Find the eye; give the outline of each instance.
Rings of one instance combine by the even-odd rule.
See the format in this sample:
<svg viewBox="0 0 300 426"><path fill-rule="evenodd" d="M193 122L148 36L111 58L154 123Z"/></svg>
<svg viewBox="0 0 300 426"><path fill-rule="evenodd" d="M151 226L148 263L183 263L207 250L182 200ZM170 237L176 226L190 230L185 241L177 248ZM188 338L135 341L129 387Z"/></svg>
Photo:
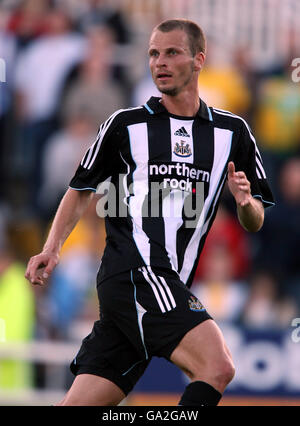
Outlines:
<svg viewBox="0 0 300 426"><path fill-rule="evenodd" d="M177 54L178 53L175 49L171 49L169 52L169 55L173 56Z"/></svg>
<svg viewBox="0 0 300 426"><path fill-rule="evenodd" d="M151 50L149 53L149 56L152 57L158 57L159 53L159 52L155 50Z"/></svg>

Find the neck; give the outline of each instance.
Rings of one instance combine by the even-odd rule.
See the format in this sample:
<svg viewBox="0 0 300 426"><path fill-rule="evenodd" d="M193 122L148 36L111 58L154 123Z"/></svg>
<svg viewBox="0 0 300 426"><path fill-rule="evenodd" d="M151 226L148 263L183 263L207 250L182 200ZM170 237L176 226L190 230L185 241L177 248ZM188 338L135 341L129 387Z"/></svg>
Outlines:
<svg viewBox="0 0 300 426"><path fill-rule="evenodd" d="M164 94L162 96L162 103L169 113L181 116L194 117L197 113L199 109L200 105L200 101L197 90L193 95L188 94L184 93L181 93L175 96L171 96Z"/></svg>

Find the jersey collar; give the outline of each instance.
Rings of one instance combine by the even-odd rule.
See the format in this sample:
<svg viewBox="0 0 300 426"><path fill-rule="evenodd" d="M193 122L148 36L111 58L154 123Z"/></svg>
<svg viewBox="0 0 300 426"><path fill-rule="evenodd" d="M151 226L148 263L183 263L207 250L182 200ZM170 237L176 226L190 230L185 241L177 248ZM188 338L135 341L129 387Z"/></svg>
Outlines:
<svg viewBox="0 0 300 426"><path fill-rule="evenodd" d="M150 114L158 114L164 112L164 113L168 113L167 109L164 106L160 101L162 99L158 97L151 97L144 106ZM213 121L211 112L210 110L204 101L200 98L200 106L198 111L196 115L204 119L209 121Z"/></svg>

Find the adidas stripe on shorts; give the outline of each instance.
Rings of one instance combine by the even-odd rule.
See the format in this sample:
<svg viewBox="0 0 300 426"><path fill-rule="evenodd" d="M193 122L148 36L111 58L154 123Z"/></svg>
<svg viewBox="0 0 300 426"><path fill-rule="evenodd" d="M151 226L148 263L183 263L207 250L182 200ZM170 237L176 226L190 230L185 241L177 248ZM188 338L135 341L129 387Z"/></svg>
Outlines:
<svg viewBox="0 0 300 426"><path fill-rule="evenodd" d="M201 303L172 271L147 266L117 274L97 284L97 289L100 306L100 320L95 322L91 333L83 340L81 348L71 364L71 371L76 375L86 373L101 376L113 382L122 389L126 395L130 392L145 370L153 356L163 357L169 360L172 353L186 333L197 325L211 317Z"/></svg>

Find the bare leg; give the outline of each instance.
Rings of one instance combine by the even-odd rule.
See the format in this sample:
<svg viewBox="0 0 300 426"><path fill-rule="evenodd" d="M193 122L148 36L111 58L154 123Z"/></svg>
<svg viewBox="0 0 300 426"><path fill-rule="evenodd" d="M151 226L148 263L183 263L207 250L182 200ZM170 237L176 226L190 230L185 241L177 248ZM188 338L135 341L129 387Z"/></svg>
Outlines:
<svg viewBox="0 0 300 426"><path fill-rule="evenodd" d="M118 405L126 396L120 388L112 382L104 378L90 374L79 374L75 379L70 389L63 400L56 404L58 406L114 406Z"/></svg>
<svg viewBox="0 0 300 426"><path fill-rule="evenodd" d="M170 358L172 362L188 375L192 381L204 381L212 386L222 394L227 385L232 379L234 375L234 368L230 353L226 345L222 334L219 328L213 320L206 320L191 330L187 333L173 352Z"/></svg>

